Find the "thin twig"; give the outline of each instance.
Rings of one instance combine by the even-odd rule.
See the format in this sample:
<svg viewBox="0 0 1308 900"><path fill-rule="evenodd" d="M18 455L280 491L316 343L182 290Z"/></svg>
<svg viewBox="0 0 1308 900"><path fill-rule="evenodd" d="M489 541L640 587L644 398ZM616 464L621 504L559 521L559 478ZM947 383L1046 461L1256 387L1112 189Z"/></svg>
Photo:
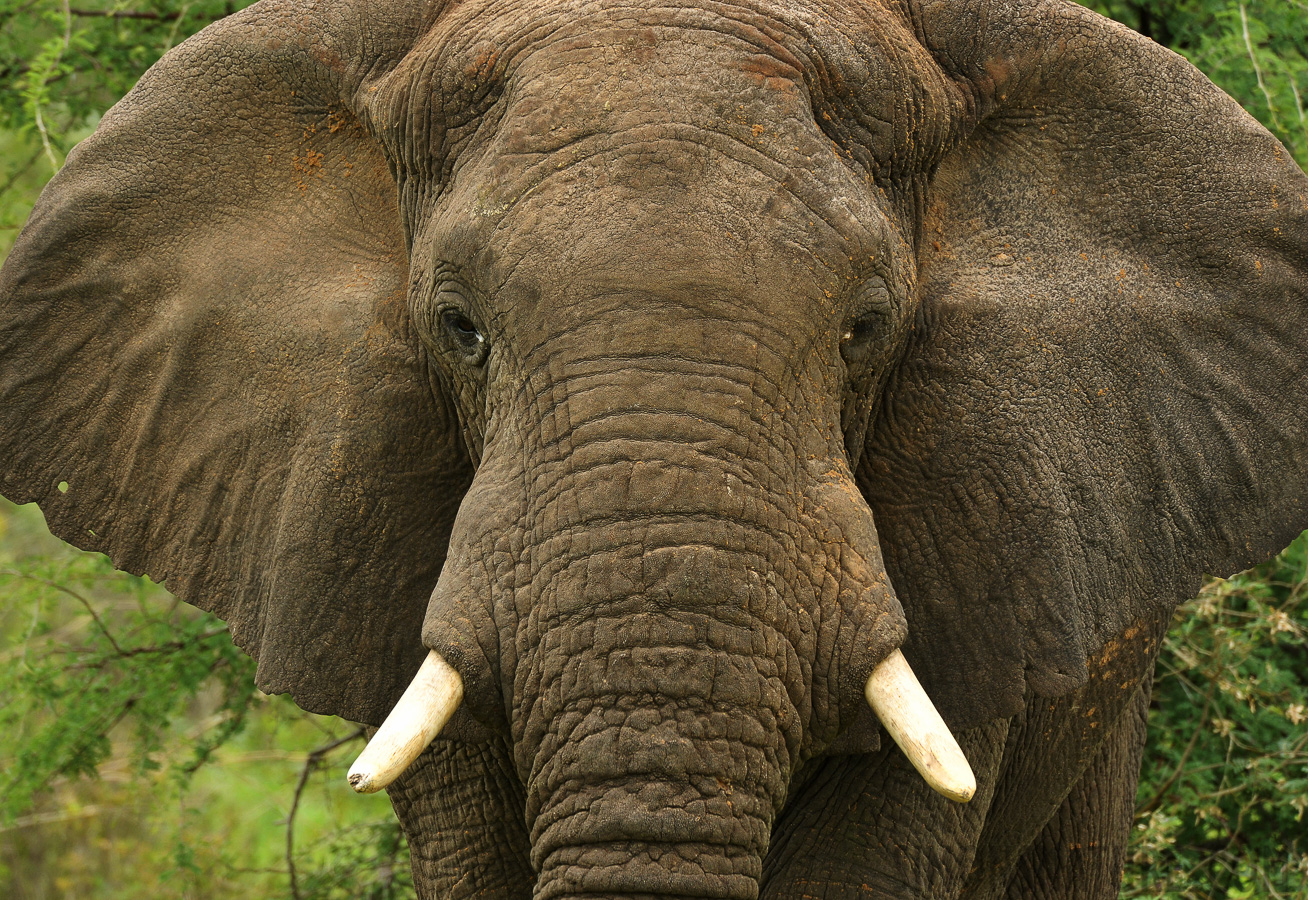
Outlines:
<svg viewBox="0 0 1308 900"><path fill-rule="evenodd" d="M62 823L73 820L94 817L100 815L106 808L93 805L73 810L63 810L40 813L35 813L18 817L9 824L0 828L0 833L10 832L41 825Z"/></svg>
<svg viewBox="0 0 1308 900"><path fill-rule="evenodd" d="M1239 9L1242 25L1243 36L1248 55L1256 76L1257 83L1266 100L1270 116L1274 123L1277 117L1274 102L1270 92L1266 85L1262 71L1257 60L1250 34L1245 4L1241 3Z"/></svg>
<svg viewBox="0 0 1308 900"><path fill-rule="evenodd" d="M17 167L0 187L0 196L2 196L24 175L29 171L42 154L42 150L38 149L26 162ZM16 228L20 226L12 226Z"/></svg>
<svg viewBox="0 0 1308 900"><path fill-rule="evenodd" d="M1153 812L1163 801L1167 793L1177 781L1197 744L1198 739L1205 729L1207 717L1215 691L1216 683L1212 682L1207 693L1202 711L1199 717L1199 722L1175 769L1147 803L1136 813L1136 818L1140 818Z"/></svg>
<svg viewBox="0 0 1308 900"><path fill-rule="evenodd" d="M178 12L161 13L153 12L114 10L94 10L73 8L69 10L72 15L80 17L94 17L120 19L131 19L165 21L172 21L181 17L182 13Z"/></svg>
<svg viewBox="0 0 1308 900"><path fill-rule="evenodd" d="M46 76L42 81L33 102L35 123L39 132L44 150L53 170L57 172L59 168L59 164L54 154L42 114L39 94L49 82L59 63L69 48L71 42L72 16L68 0L64 0L63 7L65 15L65 29L62 47L50 66Z"/></svg>
<svg viewBox="0 0 1308 900"><path fill-rule="evenodd" d="M1308 139L1308 117L1305 113L1304 103L1293 74L1291 74L1288 80L1295 101L1297 114L1306 139ZM1308 145L1306 145L1304 150L1308 151ZM1298 585L1292 593L1297 592Z"/></svg>
<svg viewBox="0 0 1308 900"><path fill-rule="evenodd" d="M321 763L325 756L341 746L364 737L365 731L363 726L359 726L356 730L314 750L309 753L301 770L286 823L286 859L292 897L296 900L301 900L294 858L294 825L301 798L311 774Z"/></svg>
<svg viewBox="0 0 1308 900"><path fill-rule="evenodd" d="M171 49L175 42L181 23L181 19L188 14L192 4L188 2L182 8L179 13L179 18L174 22L166 40L163 48L165 52Z"/></svg>
<svg viewBox="0 0 1308 900"><path fill-rule="evenodd" d="M26 3L8 12L6 18L18 18L42 0L29 0Z"/></svg>
<svg viewBox="0 0 1308 900"><path fill-rule="evenodd" d="M126 655L121 647L98 615L90 602L84 597L65 585L51 580L9 569L0 570L0 575L15 577L34 581L66 594L78 601L87 611L103 635L119 655Z"/></svg>
<svg viewBox="0 0 1308 900"><path fill-rule="evenodd" d="M220 635L228 633L228 628L224 627L203 632L187 640L170 641L165 643L141 647L134 647L126 650L118 649L113 659L128 658L144 654L172 652L189 648L197 641L202 641ZM67 666L66 670L99 669L104 667L108 660L102 659L93 662L79 663Z"/></svg>

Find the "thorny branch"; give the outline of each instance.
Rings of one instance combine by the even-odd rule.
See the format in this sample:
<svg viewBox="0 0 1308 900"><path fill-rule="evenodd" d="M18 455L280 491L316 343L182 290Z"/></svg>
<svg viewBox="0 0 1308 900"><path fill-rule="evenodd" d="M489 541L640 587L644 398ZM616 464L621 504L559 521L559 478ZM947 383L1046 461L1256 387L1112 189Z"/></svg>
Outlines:
<svg viewBox="0 0 1308 900"><path fill-rule="evenodd" d="M165 21L173 21L181 17L181 13L176 11L165 13L141 11L113 10L93 10L73 8L69 10L73 16L84 17L95 17L121 19L131 19Z"/></svg>
<svg viewBox="0 0 1308 900"><path fill-rule="evenodd" d="M343 745L365 737L365 728L361 726L344 736L317 748L309 753L302 768L294 793L292 802L286 823L286 859L292 897L296 900L301 900L294 858L294 826L301 798L312 772L321 765L326 756Z"/></svg>
<svg viewBox="0 0 1308 900"><path fill-rule="evenodd" d="M199 633L185 640L170 641L159 644L141 647L135 647L124 650L119 648L112 659L128 658L139 655L170 652L188 649L197 642L228 633L229 629L225 626ZM109 660L102 659L93 662L72 664L66 667L70 670L103 668Z"/></svg>
<svg viewBox="0 0 1308 900"><path fill-rule="evenodd" d="M4 183L0 185L0 196L2 196L23 176L27 173L41 156L43 151L37 150L23 163L16 167ZM13 228L19 228L16 224Z"/></svg>
<svg viewBox="0 0 1308 900"><path fill-rule="evenodd" d="M127 10L97 10L81 8L70 8L71 16L94 18L129 19L168 22L174 22L186 17L189 11L189 3L184 9L168 12L135 11ZM197 21L214 21L232 14L235 8L233 4L228 3L222 12L214 16L205 16Z"/></svg>
<svg viewBox="0 0 1308 900"><path fill-rule="evenodd" d="M15 570L9 569L0 570L0 575L31 580L68 595L80 603L86 610L100 631L118 655L122 656L131 654L124 651L97 613L91 603L84 597L64 584Z"/></svg>
<svg viewBox="0 0 1308 900"><path fill-rule="evenodd" d="M59 168L59 163L54 154L50 141L48 131L43 118L39 92L44 89L53 75L57 74L58 65L70 47L72 30L72 16L68 2L64 0L63 6L65 17L65 29L61 48L38 87L33 102L35 123L41 138L42 145L53 170L57 172Z"/></svg>
<svg viewBox="0 0 1308 900"><path fill-rule="evenodd" d="M208 630L181 640L170 641L148 646L123 648L87 598L64 584L12 569L0 569L0 575L30 580L70 596L83 606L100 632L113 648L113 659L128 658L146 654L170 652L189 648L197 642L228 633L228 626ZM74 664L66 667L71 670L102 668L108 660L103 659L92 662Z"/></svg>
<svg viewBox="0 0 1308 900"><path fill-rule="evenodd" d="M1157 809L1165 798L1168 792L1184 772L1187 763L1198 742L1200 735L1208 726L1208 715L1216 689L1216 682L1211 682L1206 695L1203 708L1198 718L1198 723L1175 769L1158 789L1148 803L1139 809L1134 817L1138 820L1145 817Z"/></svg>
<svg viewBox="0 0 1308 900"><path fill-rule="evenodd" d="M1271 94L1267 86L1260 66L1258 62L1250 34L1247 14L1245 4L1241 3L1239 7L1243 38L1251 64L1253 68L1258 86L1263 94L1268 106L1269 113L1274 123L1276 119L1276 108Z"/></svg>

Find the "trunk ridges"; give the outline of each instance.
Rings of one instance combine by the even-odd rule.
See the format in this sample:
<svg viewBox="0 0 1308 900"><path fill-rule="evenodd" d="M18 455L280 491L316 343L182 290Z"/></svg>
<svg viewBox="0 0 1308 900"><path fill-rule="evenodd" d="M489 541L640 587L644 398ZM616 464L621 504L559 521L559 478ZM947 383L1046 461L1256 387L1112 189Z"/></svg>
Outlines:
<svg viewBox="0 0 1308 900"><path fill-rule="evenodd" d="M466 506L438 595L490 600L490 622L475 638L497 672L515 766L524 786L537 898L627 895L754 898L772 827L799 761L823 749L865 704L856 660L868 656L867 668L902 640L902 615L884 576L874 531L844 463L836 410L796 420L800 395L820 388L822 372L765 383L765 395L713 368L686 388L687 372L668 377L625 369L608 380L591 371L576 384L554 356L550 375L513 398L531 408L502 413ZM540 432L512 427L513 421L542 421ZM637 409L622 395L639 380Z"/></svg>
<svg viewBox="0 0 1308 900"><path fill-rule="evenodd" d="M757 900L762 861L754 853L711 844L684 842L660 842L620 841L572 846L555 853L545 862L535 900L550 900L565 897L575 900L621 895L625 898L644 896L666 900L673 898L713 898L717 900Z"/></svg>

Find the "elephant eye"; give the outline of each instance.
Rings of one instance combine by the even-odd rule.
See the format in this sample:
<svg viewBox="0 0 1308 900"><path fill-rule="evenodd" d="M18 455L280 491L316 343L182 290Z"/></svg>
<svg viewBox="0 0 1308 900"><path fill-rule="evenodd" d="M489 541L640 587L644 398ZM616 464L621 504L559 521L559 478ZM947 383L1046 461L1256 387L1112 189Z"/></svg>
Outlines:
<svg viewBox="0 0 1308 900"><path fill-rule="evenodd" d="M873 315L860 318L848 326L842 337L842 344L865 344L872 340L883 330L884 320L880 315Z"/></svg>
<svg viewBox="0 0 1308 900"><path fill-rule="evenodd" d="M478 366L485 361L489 349L488 343L480 330L475 323L459 310L450 309L441 314L441 321L443 328L450 337L455 348L469 365Z"/></svg>
<svg viewBox="0 0 1308 900"><path fill-rule="evenodd" d="M884 283L877 280L865 288L861 297L862 312L846 325L840 339L840 351L848 365L861 362L879 350L890 335L893 311L892 299Z"/></svg>

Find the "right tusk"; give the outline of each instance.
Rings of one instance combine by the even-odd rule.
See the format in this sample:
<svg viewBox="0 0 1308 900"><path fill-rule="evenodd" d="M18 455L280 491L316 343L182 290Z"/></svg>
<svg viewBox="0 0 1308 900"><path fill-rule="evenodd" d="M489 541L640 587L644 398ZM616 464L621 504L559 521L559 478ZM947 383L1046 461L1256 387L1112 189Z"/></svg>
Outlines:
<svg viewBox="0 0 1308 900"><path fill-rule="evenodd" d="M406 770L429 745L453 715L463 697L463 685L460 675L434 649L428 655L403 695L351 767L347 777L350 785L357 793L372 793L388 786Z"/></svg>
<svg viewBox="0 0 1308 900"><path fill-rule="evenodd" d="M961 749L914 674L901 651L897 649L876 667L866 683L865 694L868 703L890 735L929 786L949 799L962 803L971 799L976 789L975 777Z"/></svg>

